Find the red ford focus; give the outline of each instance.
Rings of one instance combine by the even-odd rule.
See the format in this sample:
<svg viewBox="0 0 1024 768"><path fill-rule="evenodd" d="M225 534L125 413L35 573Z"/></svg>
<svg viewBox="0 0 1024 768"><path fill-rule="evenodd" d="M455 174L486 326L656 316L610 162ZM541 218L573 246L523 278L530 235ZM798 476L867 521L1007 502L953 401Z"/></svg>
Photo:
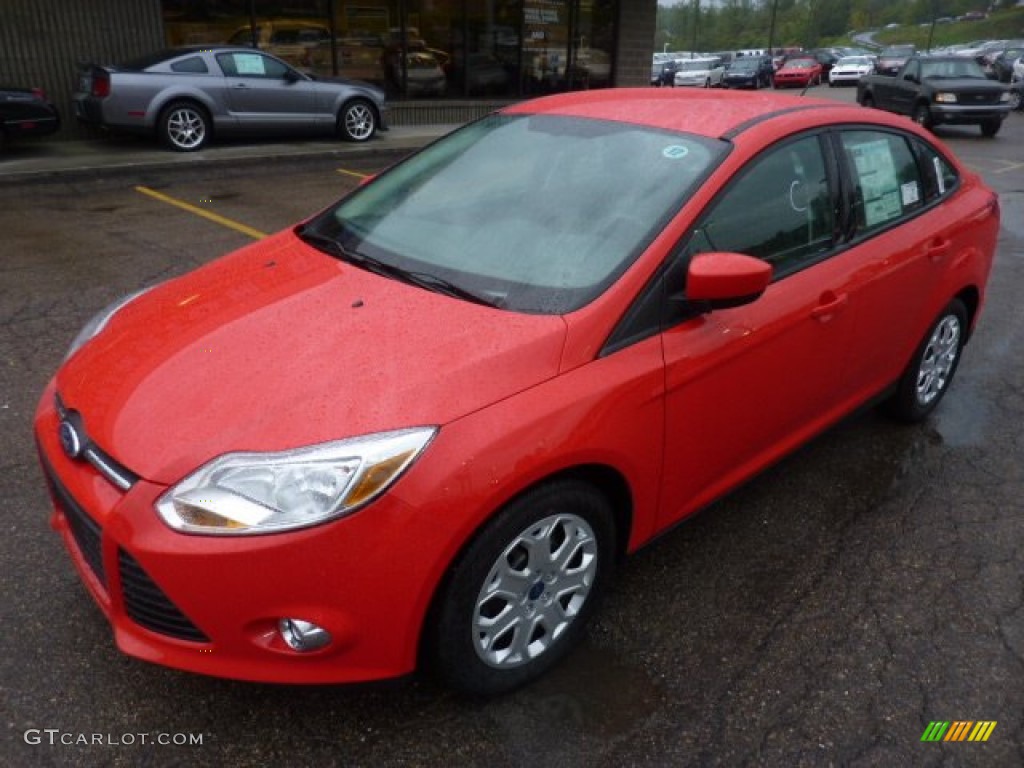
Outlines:
<svg viewBox="0 0 1024 768"><path fill-rule="evenodd" d="M424 662L455 688L488 694L509 690L542 674L580 638L617 561L870 400L882 399L904 421L922 420L944 397L983 304L999 223L998 198L932 136L886 112L776 95L644 90L587 91L520 104L465 127L380 175L323 212L295 227L108 307L84 328L38 404L35 430L59 531L89 592L110 621L118 647L132 656L192 671L247 680L306 682L360 681L405 675Z"/></svg>

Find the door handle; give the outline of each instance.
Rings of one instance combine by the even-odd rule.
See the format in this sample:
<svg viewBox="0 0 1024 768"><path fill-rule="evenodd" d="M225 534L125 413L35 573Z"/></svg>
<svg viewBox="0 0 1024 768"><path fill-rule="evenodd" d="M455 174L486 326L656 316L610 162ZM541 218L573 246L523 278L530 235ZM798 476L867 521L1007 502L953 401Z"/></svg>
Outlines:
<svg viewBox="0 0 1024 768"><path fill-rule="evenodd" d="M242 90L247 90L251 87L244 83L237 83L232 86L233 89Z"/></svg>
<svg viewBox="0 0 1024 768"><path fill-rule="evenodd" d="M952 243L951 239L941 238L934 241L926 247L925 252L926 256L934 263L940 261L950 250Z"/></svg>
<svg viewBox="0 0 1024 768"><path fill-rule="evenodd" d="M828 322L839 311L845 307L848 302L848 294L844 293L840 294L836 294L831 291L826 291L819 299L820 304L810 311L813 318L822 322Z"/></svg>

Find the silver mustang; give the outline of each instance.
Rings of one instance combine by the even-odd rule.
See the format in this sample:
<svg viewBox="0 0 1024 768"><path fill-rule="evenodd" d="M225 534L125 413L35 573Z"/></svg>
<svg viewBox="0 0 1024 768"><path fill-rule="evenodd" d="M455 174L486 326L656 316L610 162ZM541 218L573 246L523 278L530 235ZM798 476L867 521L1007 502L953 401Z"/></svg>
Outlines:
<svg viewBox="0 0 1024 768"><path fill-rule="evenodd" d="M161 51L115 67L84 63L73 99L75 116L83 122L119 130L155 135L174 151L199 151L213 135L290 135L334 132L348 141L367 141L379 130L385 130L385 93L371 84L337 78L318 78L300 72L278 58L253 48L230 46L195 46Z"/></svg>

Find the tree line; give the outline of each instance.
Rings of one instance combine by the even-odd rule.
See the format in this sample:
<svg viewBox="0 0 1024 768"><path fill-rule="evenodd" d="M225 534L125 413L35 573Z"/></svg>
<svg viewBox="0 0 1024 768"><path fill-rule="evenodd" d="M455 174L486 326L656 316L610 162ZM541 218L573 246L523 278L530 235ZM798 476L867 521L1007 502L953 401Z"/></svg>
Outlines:
<svg viewBox="0 0 1024 768"><path fill-rule="evenodd" d="M910 0L898 2L891 0L680 0L673 5L659 6L657 19L656 50L726 50L792 46L813 47L854 32L880 28L888 24L916 25L930 22L936 18L954 18L972 12L986 12L1015 6L1017 0Z"/></svg>

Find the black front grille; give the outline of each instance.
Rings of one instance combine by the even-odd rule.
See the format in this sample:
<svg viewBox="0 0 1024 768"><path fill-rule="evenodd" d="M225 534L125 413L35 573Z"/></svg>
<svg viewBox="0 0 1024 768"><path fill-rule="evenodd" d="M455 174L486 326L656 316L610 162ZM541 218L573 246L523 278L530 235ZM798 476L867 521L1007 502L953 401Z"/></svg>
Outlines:
<svg viewBox="0 0 1024 768"><path fill-rule="evenodd" d="M178 639L196 642L209 642L209 640L170 600L132 556L122 549L119 553L119 569L126 613L133 621L154 632Z"/></svg>
<svg viewBox="0 0 1024 768"><path fill-rule="evenodd" d="M44 474L53 496L68 523L69 529L87 565L102 584L107 585L102 556L102 529L74 499L58 480L49 464L44 459L42 463Z"/></svg>

